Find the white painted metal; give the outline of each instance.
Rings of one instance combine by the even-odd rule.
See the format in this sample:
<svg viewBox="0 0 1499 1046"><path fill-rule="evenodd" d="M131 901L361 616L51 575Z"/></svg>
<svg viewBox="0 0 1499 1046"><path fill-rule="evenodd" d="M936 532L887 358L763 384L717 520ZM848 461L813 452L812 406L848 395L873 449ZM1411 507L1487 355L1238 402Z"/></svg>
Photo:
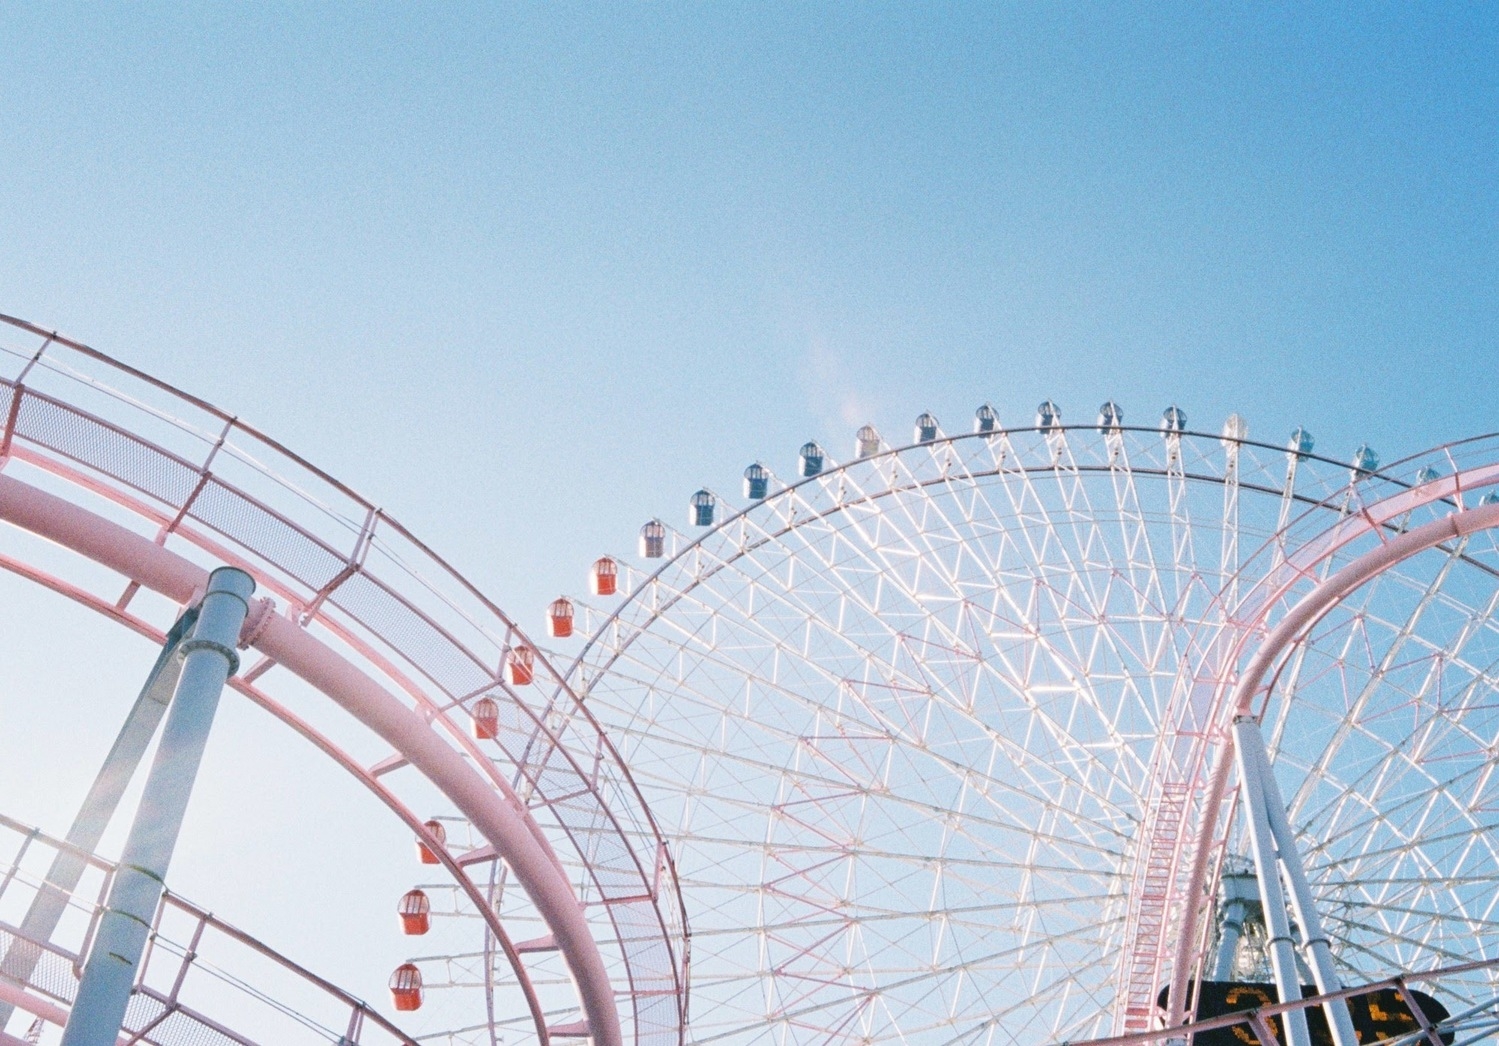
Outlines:
<svg viewBox="0 0 1499 1046"><path fill-rule="evenodd" d="M1275 848L1290 894L1291 909L1300 925L1306 957L1319 994L1336 993L1342 988L1320 914L1306 875L1301 855L1286 815L1286 809L1263 738L1258 721L1239 719L1235 729L1236 742L1248 746L1248 755L1258 766L1258 784L1266 817L1275 842ZM1346 1003L1334 1002L1323 1006L1336 1046L1359 1046Z"/></svg>
<svg viewBox="0 0 1499 1046"><path fill-rule="evenodd" d="M494 678L514 627L482 605L465 616L422 609L402 583L396 606L426 639L413 647L370 627L369 579L391 576L375 557L392 529L364 502L337 513L326 538L298 507L278 534L317 560L309 571L260 538L244 541L201 490L224 496L219 467L247 433L225 416L215 422L224 451L151 460L186 477L180 491L115 464L141 446L31 387L53 373L39 353L12 380L1 460L104 498L180 554L162 560L162 591L177 592L204 559L252 562L288 615L269 619L259 639L274 642L284 620L340 647L378 687L411 702L500 795L514 795L524 830L566 841L551 854L582 896L608 898L584 914L629 991L619 1008L637 1042L677 1041L685 1011L685 926L673 921L676 859L694 911L698 1041L1037 1042L1093 1035L1122 1020L1148 1021L1166 969L1200 970L1209 955L1214 881L1232 837L1211 787L1212 757L1227 731L1219 700L1257 640L1293 598L1361 550L1476 497L1499 453L1493 442L1444 448L1436 465L1462 480L1400 491L1406 473L1349 477L1348 465L1306 456L1288 478L1283 449L1237 441L1237 500L1229 499L1218 437L1124 429L989 432L879 453L808 479L722 520L698 541L667 531L668 558L624 570L621 607L579 608L595 634L567 681L533 704ZM1440 579L1418 562L1394 571L1380 593L1334 608L1288 669L1265 721L1276 747L1311 874L1346 861L1361 874L1340 884L1328 933L1339 959L1368 975L1447 962L1454 948L1492 949L1498 922L1481 894L1499 866L1491 839L1493 674L1483 661L1497 558L1491 544L1431 553L1452 568ZM543 1041L575 1026L568 965L527 950L505 941L500 917L537 920L503 866L453 864L452 874L509 959ZM466 705L489 691L518 716L511 747L493 758L462 737ZM12 556L4 563L146 631L161 630L124 598L51 577ZM398 797L410 763L396 750L352 771L404 818L421 821ZM665 850L591 716L600 715L667 820ZM487 936L472 979L495 999L504 967ZM1241 609L1225 612L1230 563L1243 557ZM235 685L276 710L257 672L264 661ZM1483 995L1478 968L1450 983L1475 1003ZM1409 708L1415 729L1390 727L1389 694ZM279 713L336 759L342 751L280 709ZM547 792L549 769L564 765L568 787ZM618 843L626 855L613 865L593 858ZM470 832L464 858L487 843Z"/></svg>
<svg viewBox="0 0 1499 1046"><path fill-rule="evenodd" d="M58 849L43 885L36 893L20 925L18 937L28 941L50 941L86 865L82 854L94 853L169 704L181 671L179 643L188 636L198 617L196 606L185 612L174 625L72 825L66 840L72 849ZM36 949L16 946L13 942L0 963L0 975L23 984L30 978L40 954ZM14 1010L8 1003L0 1002L0 1029L4 1028Z"/></svg>
<svg viewBox="0 0 1499 1046"><path fill-rule="evenodd" d="M302 666L317 676L361 680L356 717L330 717L316 729L290 709L288 660L263 655L230 685L285 723L354 776L409 829L435 816L455 818L476 846L505 825L496 859L465 867L439 854L482 957L482 974L450 992L437 976L423 1018L440 1008L453 1046L533 1041L545 1046L558 1015L590 1010L589 1029L597 1043L673 1046L682 1040L687 1004L687 933L672 861L628 772L589 712L567 688L511 687L501 673L506 650L529 643L522 629L387 514L237 418L61 336L0 316L0 505L12 527L0 528L0 564L159 642L169 627L174 604L190 598L208 563L232 563L253 573L266 595L243 640L252 647L290 622L319 652ZM403 707L409 728L447 747L417 762L394 750L364 762L349 755L367 742L359 715L391 721L386 705ZM469 707L485 698L499 703L503 730L491 743L469 736ZM550 929L548 919L562 923L557 952L522 956L512 945L510 927L523 939ZM456 791L436 799L424 774L435 769ZM519 882L498 858L502 850L530 869ZM536 682L557 684L556 671L539 657ZM40 558L34 534L55 542ZM405 849L370 859L409 860Z"/></svg>
<svg viewBox="0 0 1499 1046"><path fill-rule="evenodd" d="M183 663L155 757L84 971L63 1038L63 1046L114 1046L137 973L224 685L240 663L235 649L256 583L238 568L222 567L211 572L191 638L181 644Z"/></svg>
<svg viewBox="0 0 1499 1046"><path fill-rule="evenodd" d="M1222 621L1226 564L1272 540L1286 502L1284 447L1236 446L1237 498L1226 492L1220 436L1088 428L1063 432L997 431L885 451L771 492L691 542L668 531L669 560L623 567L624 604L610 617L578 598L579 617L593 636L569 677L616 739L671 838L695 927L699 1041L811 1043L832 1027L874 1041L1060 1041L1108 1031L1129 1004L1150 1020L1185 906L1173 897L1192 857L1198 738L1208 726L1176 689L1203 654L1190 637ZM1332 524L1340 517L1348 467L1308 457L1299 467L1292 503Z"/></svg>
<svg viewBox="0 0 1499 1046"><path fill-rule="evenodd" d="M1490 1040L1499 1029L1499 993L1489 992L1473 1005L1464 1006L1439 1023L1429 1020L1410 993L1414 987L1436 996L1465 991L1465 982L1480 981L1491 984L1499 980L1499 959L1473 963L1457 964L1434 970L1408 971L1342 990L1329 997L1323 995L1266 1005L1169 1028L1161 1028L1072 1044L1076 1046L1178 1046L1203 1033L1228 1032L1234 1039L1252 1046L1280 1046L1271 1020L1335 1001L1349 1000L1387 991L1400 998L1415 1020L1405 1023L1411 1030L1383 1040L1384 1046L1443 1046L1449 1039L1465 1044Z"/></svg>
<svg viewBox="0 0 1499 1046"><path fill-rule="evenodd" d="M279 1046L413 1046L416 1041L355 996L316 976L253 938L175 894L167 894L151 918L152 940L141 965L140 985L129 1008L120 1041L152 1046L273 1044ZM0 923L0 941L36 957L26 979L0 978L0 999L33 1018L25 1039L35 1043L44 1032L52 1043L66 1022L88 945L94 939L103 908L99 904L117 865L0 814L0 903L8 909L22 908L49 887L44 874L48 856L67 853L85 868L78 891L67 901L67 916L49 938L30 937Z"/></svg>
<svg viewBox="0 0 1499 1046"><path fill-rule="evenodd" d="M1247 871L1229 870L1220 880L1220 937L1211 979L1222 981L1235 979L1238 948L1251 912L1258 904L1258 891L1256 877Z"/></svg>
<svg viewBox="0 0 1499 1046"><path fill-rule="evenodd" d="M1246 742L1245 735L1257 734L1258 724L1250 718L1240 718L1234 723L1235 752L1240 778L1246 825L1255 865L1266 925L1275 983L1282 1003L1301 999L1301 988L1287 906L1281 883L1274 838L1266 808L1266 794L1262 779L1266 768L1260 764L1253 740ZM1295 1009L1284 1015L1289 1046L1311 1046L1304 1010Z"/></svg>
<svg viewBox="0 0 1499 1046"><path fill-rule="evenodd" d="M1212 969L1217 882L1227 848L1241 852L1243 817L1228 817L1200 851L1216 752L1230 732L1220 699L1282 607L1265 603L1261 580L1294 569L1297 593L1369 543L1387 539L1378 502L1404 488L1397 478L1349 475L1348 465L1248 442L1225 446L1218 435L1090 428L997 431L882 451L770 492L699 537L667 532L668 560L622 565L623 606L576 604L592 638L568 676L616 738L672 839L695 928L696 1042L812 1043L836 1034L881 1042L1051 1042L1154 1026L1157 996L1181 957L1188 981ZM1285 675L1288 697L1265 722L1285 737L1276 765L1303 821L1322 826L1299 843L1314 885L1332 898L1325 930L1339 963L1363 977L1499 950L1499 924L1471 885L1499 872L1484 791L1448 804L1403 752L1394 699L1448 724L1443 759L1478 774L1495 690L1479 659L1495 628L1482 625L1499 553L1470 546L1444 579L1411 566L1398 584L1437 594L1410 606L1388 593L1327 620L1335 630ZM1400 638L1473 692L1434 700L1434 671L1421 687L1392 687ZM1338 527L1350 541L1333 561L1300 558ZM1341 678L1380 679L1363 705L1344 699ZM1402 822L1402 795L1432 799L1423 823ZM1407 499L1397 515L1415 525L1446 509ZM1345 629L1388 617L1390 632L1350 643ZM1329 870L1348 860L1370 871L1364 882L1346 882ZM1499 461L1499 440L1463 452ZM1438 870L1426 887L1408 883L1422 864ZM1364 774L1379 803L1360 806ZM1348 725L1342 741L1321 723ZM1176 947L1191 918L1191 944Z"/></svg>
<svg viewBox="0 0 1499 1046"><path fill-rule="evenodd" d="M1376 977L1391 967L1412 969L1428 959L1485 956L1495 949L1499 929L1489 891L1475 894L1476 883L1492 881L1499 865L1491 818L1493 702L1499 681L1481 649L1496 631L1499 504L1462 506L1499 478L1489 453L1414 489L1404 484L1375 484L1349 494L1359 511L1347 513L1336 525L1294 526L1261 552L1271 563L1227 633L1248 662L1241 674L1223 677L1221 666L1206 673L1217 685L1217 708L1276 720L1280 763L1291 757L1301 775L1295 809L1308 811L1307 850L1337 869L1323 887L1341 896L1341 961ZM1197 851L1183 896L1197 896L1227 838L1219 831L1229 812L1222 800L1232 759L1220 756L1210 775L1204 773L1205 816L1197 827ZM1190 979L1196 951L1183 943L1171 981L1174 996ZM1320 679L1336 682L1331 700L1309 701ZM1393 659L1388 652L1421 635L1420 651ZM1189 906L1179 941L1193 941L1192 921L1202 908ZM1461 609L1455 621L1426 612L1434 604ZM1415 728L1389 711L1390 701L1414 715ZM1281 612L1268 637L1260 629L1273 611ZM1482 998L1482 983L1464 987L1468 999ZM1474 441L1468 452L1492 450L1492 440ZM1396 520L1404 530L1392 536L1384 529ZM1418 745L1421 758L1412 758L1408 745Z"/></svg>

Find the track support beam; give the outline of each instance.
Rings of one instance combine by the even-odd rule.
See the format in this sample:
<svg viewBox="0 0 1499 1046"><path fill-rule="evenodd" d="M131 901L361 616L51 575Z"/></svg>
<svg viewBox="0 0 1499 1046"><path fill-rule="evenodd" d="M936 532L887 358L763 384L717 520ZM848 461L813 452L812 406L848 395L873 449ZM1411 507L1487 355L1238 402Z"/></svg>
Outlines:
<svg viewBox="0 0 1499 1046"><path fill-rule="evenodd" d="M1294 1001L1302 997L1294 943L1290 933L1290 912L1293 908L1306 940L1306 952L1319 995L1342 990L1333 960L1269 760L1258 720L1250 716L1239 716L1233 723L1235 751L1271 952L1271 961L1280 1002ZM1336 1046L1358 1046L1358 1040L1345 999L1335 999L1322 1004ZM1289 1046L1311 1046L1303 1009L1283 1014ZM1282 871L1290 891L1290 909L1281 884Z"/></svg>
<svg viewBox="0 0 1499 1046"><path fill-rule="evenodd" d="M102 915L62 1041L63 1046L115 1046L143 951L163 891L165 879L223 687L239 664L235 648L255 584L245 571L226 567L211 572L192 637L179 644L184 660L157 752Z"/></svg>

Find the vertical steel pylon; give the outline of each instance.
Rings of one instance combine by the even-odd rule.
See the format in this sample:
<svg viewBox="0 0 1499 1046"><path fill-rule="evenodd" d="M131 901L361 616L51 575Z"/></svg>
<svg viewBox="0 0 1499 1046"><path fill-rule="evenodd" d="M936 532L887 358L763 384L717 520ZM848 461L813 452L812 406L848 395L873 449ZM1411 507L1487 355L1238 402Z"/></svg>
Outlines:
<svg viewBox="0 0 1499 1046"><path fill-rule="evenodd" d="M116 1042L169 865L224 684L239 665L235 647L255 585L249 574L234 568L218 568L210 576L190 638L180 642L181 670L153 764L99 923L62 1041L63 1046L112 1046Z"/></svg>
<svg viewBox="0 0 1499 1046"><path fill-rule="evenodd" d="M1340 991L1340 982L1286 814L1285 806L1271 767L1258 720L1247 715L1234 720L1235 753L1266 926L1272 969L1281 1002L1302 998L1289 915L1293 909L1305 936L1307 957L1319 994ZM1335 1000L1322 1004L1336 1046L1359 1046L1346 1001ZM1282 1014L1289 1046L1311 1046L1304 1009ZM1290 891L1290 909L1281 882L1282 871Z"/></svg>
<svg viewBox="0 0 1499 1046"><path fill-rule="evenodd" d="M1246 868L1232 868L1222 876L1220 908L1220 937L1212 974L1212 980L1223 981L1234 980L1239 943L1252 916L1257 920L1262 920L1256 876Z"/></svg>

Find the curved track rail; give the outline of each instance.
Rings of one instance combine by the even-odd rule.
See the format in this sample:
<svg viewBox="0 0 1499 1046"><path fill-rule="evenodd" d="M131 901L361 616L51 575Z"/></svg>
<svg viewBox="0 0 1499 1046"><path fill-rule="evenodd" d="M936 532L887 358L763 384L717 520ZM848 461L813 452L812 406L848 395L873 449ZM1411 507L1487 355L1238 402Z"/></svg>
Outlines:
<svg viewBox="0 0 1499 1046"><path fill-rule="evenodd" d="M1499 995L1492 995L1440 1021L1430 1021L1410 992L1414 988L1437 990L1450 980L1484 974L1492 982L1499 969L1499 960L1490 960L1419 972L1409 972L1321 995L1308 996L1291 1002L1272 1003L1167 1028L1153 1029L1107 1038L1073 1042L1069 1046L1164 1046L1227 1031L1234 1039L1250 1046L1281 1046L1281 1015L1297 1011L1309 1013L1327 1002L1340 999L1352 1001L1379 993L1392 992L1404 1002L1410 1018L1399 1022L1409 1025L1409 1030L1388 1037L1361 1041L1361 1046L1446 1046L1453 1041L1468 1044L1489 1039L1499 1030Z"/></svg>
<svg viewBox="0 0 1499 1046"><path fill-rule="evenodd" d="M1288 542L1287 535L1256 559L1274 559L1235 613L1204 646L1212 653L1196 669L1193 687L1196 712L1209 726L1194 733L1194 798L1201 811L1195 833L1176 842L1190 845L1191 858L1171 900L1187 914L1179 929L1170 970L1173 998L1185 1000L1188 981L1202 972L1195 965L1206 951L1213 868L1222 861L1233 813L1227 798L1232 756L1229 734L1234 716L1263 716L1285 665L1272 674L1272 668L1306 640L1307 630L1356 591L1389 570L1428 551L1443 549L1459 557L1469 537L1499 526L1499 503L1483 501L1484 494L1499 484L1499 464L1462 462L1443 454L1445 470L1414 486L1370 480L1357 510L1324 531ZM1168 1025L1180 1024L1187 1014L1179 1007L1167 1016ZM1312 529L1304 519L1292 531Z"/></svg>
<svg viewBox="0 0 1499 1046"><path fill-rule="evenodd" d="M534 668L545 689L509 686L502 670L511 650L535 646L511 620L385 513L237 419L78 343L19 320L0 316L0 518L16 526L0 555L1 564L153 638L163 635L178 605L190 600L210 566L225 563L246 569L272 598L249 620L242 642L262 655L231 684L284 721L355 776L420 836L424 820L404 797L416 771L438 787L479 836L479 846L453 853L427 839L486 928L486 956L495 946L504 960L487 964L485 999L464 1041L495 1043L497 1020L528 1010L537 1041L590 1036L598 1046L674 1046L682 1040L687 1002L687 933L669 854L630 775L596 722L543 657ZM283 688L296 675L351 712L348 740L322 733L293 712ZM469 706L487 696L502 707L500 736L486 744L469 737ZM367 743L366 729L385 741L389 755L369 762L349 754ZM511 925L540 927L542 936L516 941ZM492 884L507 875L524 887L498 895Z"/></svg>
<svg viewBox="0 0 1499 1046"><path fill-rule="evenodd" d="M649 572L626 567L626 600L603 617L584 605L588 642L568 672L620 740L650 749L651 708L684 701L701 717L735 697L735 684L703 681L721 671L739 680L737 692L784 696L828 709L825 720L784 741L822 760L841 744L844 755L800 784L792 773L773 802L772 822L798 789L835 790L840 777L855 776L858 794L889 795L896 781L857 766L903 736L900 717L838 725L844 705L880 706L893 696L926 694L982 747L1006 744L974 711L942 707L962 695L1021 684L994 679L1007 655L983 634L993 627L1039 637L1029 613L1002 592L1024 573L1054 606L1061 632L1045 650L1071 673L1087 672L1086 656L1068 648L1065 632L1086 629L1105 609L1083 587L1063 593L1061 576L1117 575L1118 609L1128 602L1174 666L1174 630L1181 621L1215 621L1220 616L1219 589L1236 570L1240 529L1254 546L1294 511L1311 510L1336 519L1348 497L1348 466L1308 454L1287 465L1284 448L1199 434L1116 427L1012 429L956 436L871 453L777 488L692 539L679 535L662 564ZM762 1020L815 1031L819 1021L866 1021L873 978L839 968L828 944L792 944L795 928L758 927L785 958L767 961L784 981L827 985L768 1007ZM843 853L857 873L858 829L845 841L840 829L809 849L801 872L786 867L798 845L765 842L768 905L801 903L774 890L834 890L812 880ZM839 910L857 927L861 901L846 893L808 908L803 926L825 925L836 940ZM928 751L936 774L954 774L971 790L1010 787ZM940 976L913 960L903 982L913 994ZM1160 711L1144 700L1128 730L1156 729ZM611 691L634 685L643 704L612 708ZM1134 817L1132 800L1115 793L1120 824ZM1102 898L1104 923L1133 915ZM870 912L867 933L890 920L910 917ZM1157 923L1148 949L1154 959L1168 927ZM1141 664L1146 674L1169 686L1161 668ZM1239 519L1240 494L1258 510ZM1104 716L1098 697L1081 714ZM917 866L923 862L915 851L895 860ZM934 1014L927 1035L951 1022ZM963 983L963 963L956 962L951 983ZM637 775L664 775L631 761ZM700 936L710 922L693 909ZM802 665L783 678L774 665ZM1146 862L1130 857L1138 877ZM749 759L736 749L727 762ZM824 830L808 821L813 840Z"/></svg>

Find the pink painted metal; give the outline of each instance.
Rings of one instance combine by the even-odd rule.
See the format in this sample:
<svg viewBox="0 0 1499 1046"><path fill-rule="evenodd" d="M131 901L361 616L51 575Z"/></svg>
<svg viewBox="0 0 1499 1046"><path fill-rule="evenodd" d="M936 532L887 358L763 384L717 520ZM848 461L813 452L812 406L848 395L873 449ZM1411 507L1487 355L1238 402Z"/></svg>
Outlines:
<svg viewBox="0 0 1499 1046"><path fill-rule="evenodd" d="M1333 992L1305 997L1293 1001L1268 1004L1240 1012L1226 1014L1173 1027L1159 1028L1103 1038L1072 1042L1069 1046L1152 1046L1191 1041L1188 1036L1230 1028L1241 1041L1268 1046L1280 1046L1269 1022L1270 1018L1293 1011L1307 1011L1333 1000L1350 999L1387 990L1399 993L1414 1016L1418 1034L1408 1033L1388 1042L1398 1042L1405 1046L1412 1046L1423 1041L1431 1046L1443 1046L1443 1035L1452 1035L1465 1029L1491 1034L1499 1004L1499 998L1451 1017L1439 1026L1431 1023L1412 998L1409 987L1416 985L1439 987L1445 981L1476 972L1499 970L1499 960L1487 960L1449 966L1435 970L1405 973ZM1467 1041L1475 1041L1486 1036L1480 1033Z"/></svg>
<svg viewBox="0 0 1499 1046"><path fill-rule="evenodd" d="M379 777L357 763L340 748L253 683L259 673L254 669L230 678L229 685L309 741L363 785L416 834L424 827L423 820L382 783ZM438 862L446 868L475 911L479 913L517 975L519 986L541 1041L546 1041L547 1029L546 1016L520 955L526 950L522 944L515 944L484 891L445 849L438 850ZM53 576L8 557L0 556L0 567L50 589L126 626L158 646L165 641L165 635L127 612ZM271 659L263 659L258 667L268 667ZM495 857L491 846L489 860ZM15 1003L1 994L2 1000Z"/></svg>
<svg viewBox="0 0 1499 1046"><path fill-rule="evenodd" d="M1255 700L1269 696L1265 676L1280 657L1322 614L1372 578L1406 559L1454 539L1499 526L1499 503L1461 510L1386 540L1319 583L1282 618L1261 643L1214 720L1224 730L1233 717L1253 713ZM1180 897L1188 903L1173 965L1171 998L1184 1000L1193 965L1201 952L1197 935L1203 905L1194 902L1204 896L1209 865L1218 849L1217 833L1232 764L1230 748L1220 741L1196 835L1192 870ZM1408 512L1423 494L1432 500L1451 495L1452 490L1487 485L1499 477L1499 469L1485 468L1482 476L1454 476L1430 489L1416 488L1380 503L1329 531L1324 541L1314 542L1270 578L1266 588L1279 597L1289 590L1292 578L1309 576L1316 562L1352 541L1355 536L1377 530L1380 523ZM1249 642L1253 634L1240 623L1238 631L1240 650ZM1168 1017L1168 1024L1179 1024L1185 1015L1178 1003ZM1278 600L1273 596L1265 599L1256 620L1260 620Z"/></svg>
<svg viewBox="0 0 1499 1046"><path fill-rule="evenodd" d="M577 977L585 1009L603 1041L621 1041L613 989L569 883L513 793L501 799L483 779L432 731L426 721L301 627L279 616L253 622L258 649L338 702L425 772L494 843L537 902ZM0 474L0 517L118 571L136 584L185 604L206 584L207 573L175 553L62 499Z"/></svg>
<svg viewBox="0 0 1499 1046"><path fill-rule="evenodd" d="M613 986L575 893L552 855L529 823L529 817L515 794L499 795L450 744L437 735L420 715L405 706L358 669L294 623L278 616L269 622L257 648L327 695L382 737L431 780L479 830L495 846L541 912L575 978L591 1030L600 1045L622 1041Z"/></svg>
<svg viewBox="0 0 1499 1046"><path fill-rule="evenodd" d="M1459 511L1394 537L1340 569L1298 602L1276 625L1262 643L1235 685L1232 705L1235 715L1251 714L1256 697L1263 700L1269 688L1264 679L1271 667L1289 645L1297 641L1308 627L1334 604L1377 575L1402 561L1447 541L1464 537L1499 525L1499 503Z"/></svg>
<svg viewBox="0 0 1499 1046"><path fill-rule="evenodd" d="M95 575L76 581L22 555L0 555L0 564L46 584L147 635L162 632L162 605L142 606L142 592L159 592L174 602L189 598L205 567L221 561L246 568L286 611L257 619L253 644L269 656L234 682L351 771L411 826L422 822L399 797L402 775L391 772L409 764L450 784L456 808L510 858L515 851L530 901L559 923L557 936L597 1040L664 1046L682 1042L686 1009L687 931L670 856L657 868L662 839L625 768L593 719L541 657L535 668L550 685L528 701L502 679L503 651L529 642L516 625L384 513L247 425L89 348L15 319L0 317L0 329L36 337L39 347L19 353L0 336L0 374L7 353L21 365L8 380L0 376L0 459L7 518L118 571L124 592L102 592ZM310 729L275 700L261 676L278 663L354 691L351 708L381 725L386 739L416 746L417 759L399 748L370 768L359 767L334 740ZM488 924L546 1043L543 1003L493 909L496 898L453 861L443 861ZM505 709L498 738L481 746L468 735L469 707L486 696ZM622 982L610 984L598 948L618 950ZM580 910L576 890L584 888L605 903ZM615 997L630 1000L622 1016Z"/></svg>
<svg viewBox="0 0 1499 1046"><path fill-rule="evenodd" d="M1177 858L1176 843L1186 818L1191 797L1189 784L1178 781L1165 781L1160 788L1154 804L1149 808L1148 841L1144 849L1143 866L1131 898L1134 909L1133 946L1125 958L1125 1029L1144 1028L1155 1014L1154 981L1159 960L1159 949L1171 915L1172 890Z"/></svg>
<svg viewBox="0 0 1499 1046"><path fill-rule="evenodd" d="M1233 712L1227 698L1239 666L1267 625L1267 617L1295 586L1315 577L1320 565L1360 540L1399 532L1400 521L1417 508L1445 503L1460 507L1476 493L1499 482L1499 467L1488 457L1468 467L1454 456L1465 444L1446 450L1445 475L1361 504L1333 526L1300 542L1290 542L1285 556L1235 607L1224 606L1225 625L1209 636L1192 636L1194 675L1176 695L1162 720L1171 734L1158 746L1141 847L1130 893L1133 919L1121 968L1123 1007L1119 1024L1127 1033L1145 1030L1155 1018L1154 996L1164 974L1173 986L1171 1025L1183 1021L1184 986L1208 944L1204 937L1212 928L1204 912L1213 903L1205 888L1222 853L1221 839L1212 844L1201 825L1218 821L1225 798L1228 772L1223 750ZM1162 913L1177 913L1174 926ZM1467 441L1481 448L1483 440Z"/></svg>

